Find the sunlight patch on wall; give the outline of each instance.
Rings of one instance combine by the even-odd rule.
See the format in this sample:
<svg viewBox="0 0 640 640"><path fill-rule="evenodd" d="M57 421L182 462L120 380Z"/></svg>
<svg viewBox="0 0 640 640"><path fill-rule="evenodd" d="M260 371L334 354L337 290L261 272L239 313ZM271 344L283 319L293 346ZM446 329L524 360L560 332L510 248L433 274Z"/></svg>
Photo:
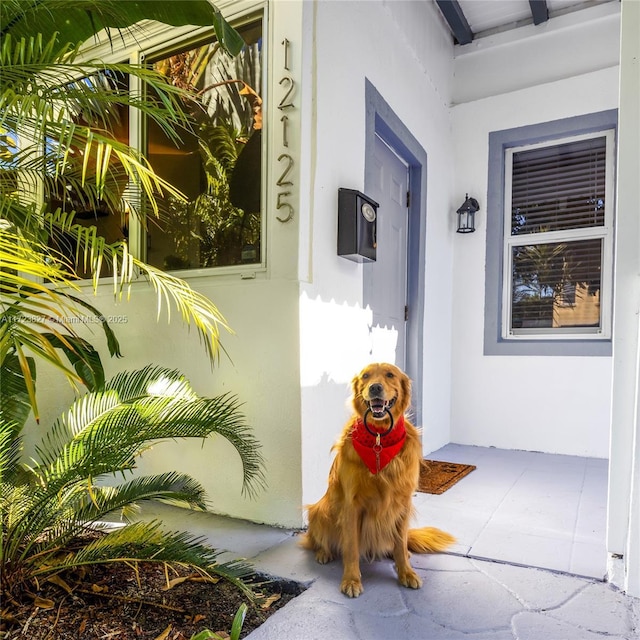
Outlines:
<svg viewBox="0 0 640 640"><path fill-rule="evenodd" d="M387 362L394 363L396 360L396 351L398 340L398 331L394 328L384 327L377 325L371 328L371 345L372 343L371 358L371 362Z"/></svg>
<svg viewBox="0 0 640 640"><path fill-rule="evenodd" d="M325 301L319 296L311 299L306 293L302 293L300 303L301 373L301 382L303 386L314 386L327 379L340 384L348 383L356 373L369 363L375 361L394 361L398 334L397 330L377 326L373 327L373 314L369 307L364 309L358 304L339 303L334 300Z"/></svg>

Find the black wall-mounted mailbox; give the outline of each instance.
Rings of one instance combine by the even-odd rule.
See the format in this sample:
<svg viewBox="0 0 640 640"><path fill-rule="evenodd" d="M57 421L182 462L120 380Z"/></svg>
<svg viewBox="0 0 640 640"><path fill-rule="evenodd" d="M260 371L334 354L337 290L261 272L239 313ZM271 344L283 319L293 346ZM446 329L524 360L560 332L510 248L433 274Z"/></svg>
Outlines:
<svg viewBox="0 0 640 640"><path fill-rule="evenodd" d="M376 249L377 241L376 236L378 203L360 192L352 189L340 188L338 194L338 255L357 262L371 262L376 260Z"/></svg>

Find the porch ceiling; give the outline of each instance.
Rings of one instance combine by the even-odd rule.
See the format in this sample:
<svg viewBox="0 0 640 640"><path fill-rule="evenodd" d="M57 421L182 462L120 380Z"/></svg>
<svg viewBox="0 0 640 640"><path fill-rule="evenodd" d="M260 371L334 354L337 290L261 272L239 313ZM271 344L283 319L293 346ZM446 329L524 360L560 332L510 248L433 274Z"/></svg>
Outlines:
<svg viewBox="0 0 640 640"><path fill-rule="evenodd" d="M540 25L559 16L579 11L608 2L616 2L620 0L434 0L448 24L455 43L461 45L468 44L476 38L532 24Z"/></svg>

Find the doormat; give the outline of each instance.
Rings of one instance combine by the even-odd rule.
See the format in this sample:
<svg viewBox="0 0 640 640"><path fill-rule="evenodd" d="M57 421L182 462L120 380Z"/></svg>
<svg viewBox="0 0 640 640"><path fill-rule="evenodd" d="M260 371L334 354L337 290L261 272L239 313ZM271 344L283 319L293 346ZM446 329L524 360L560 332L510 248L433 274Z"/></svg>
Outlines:
<svg viewBox="0 0 640 640"><path fill-rule="evenodd" d="M418 491L433 494L442 494L451 487L471 472L477 468L473 465L453 463L423 459L421 463Z"/></svg>

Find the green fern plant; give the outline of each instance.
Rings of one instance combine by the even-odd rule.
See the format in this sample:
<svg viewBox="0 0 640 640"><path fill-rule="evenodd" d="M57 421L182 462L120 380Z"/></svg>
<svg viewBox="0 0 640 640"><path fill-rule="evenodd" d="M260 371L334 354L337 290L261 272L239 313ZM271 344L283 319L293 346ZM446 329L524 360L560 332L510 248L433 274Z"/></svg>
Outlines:
<svg viewBox="0 0 640 640"><path fill-rule="evenodd" d="M59 581L66 570L97 564L151 562L188 566L207 576L222 576L250 594L243 580L252 573L250 566L241 561L218 562L218 552L187 533L164 531L158 522L133 522L102 536L85 539L83 534L111 514L119 513L130 519L138 502L155 499L202 510L207 509L203 487L189 475L172 471L148 476L132 476L138 457L155 443L169 439L205 438L214 433L226 438L238 452L243 468L243 492L253 496L264 485L263 464L260 447L240 412L237 398L227 395L211 398L200 398L178 371L152 366L119 374L98 390L81 397L56 421L36 449L35 459L28 465L22 462L21 432L30 408L28 393L17 358L7 358L2 368L3 392L0 407L0 502L2 538L0 584L4 602L9 604L54 575Z"/></svg>

